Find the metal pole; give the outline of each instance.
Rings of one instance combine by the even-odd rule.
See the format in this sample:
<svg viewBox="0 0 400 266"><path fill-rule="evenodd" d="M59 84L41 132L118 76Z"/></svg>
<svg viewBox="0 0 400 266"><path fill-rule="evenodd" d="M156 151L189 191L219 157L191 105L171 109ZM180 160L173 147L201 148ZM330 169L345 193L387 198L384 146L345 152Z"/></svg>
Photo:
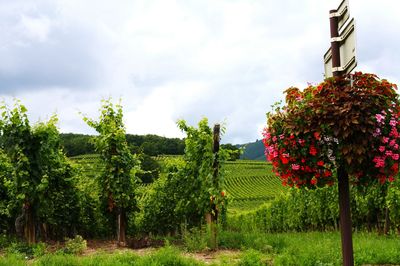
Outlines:
<svg viewBox="0 0 400 266"><path fill-rule="evenodd" d="M340 217L340 221L341 237L342 246L343 266L353 266L354 264L353 252L352 235L352 227L350 205L349 178L346 170L341 166L339 166L338 171L338 184Z"/></svg>
<svg viewBox="0 0 400 266"><path fill-rule="evenodd" d="M353 252L352 235L352 227L350 207L350 202L349 179L348 174L345 168L341 164L338 169L338 185L340 217L340 224L341 236L342 248L343 266L353 266L354 264ZM340 42L333 39L339 36L338 27L338 16L333 16L336 12L336 10L330 10L330 20L331 44L333 77L342 77L342 72L334 69L340 67Z"/></svg>

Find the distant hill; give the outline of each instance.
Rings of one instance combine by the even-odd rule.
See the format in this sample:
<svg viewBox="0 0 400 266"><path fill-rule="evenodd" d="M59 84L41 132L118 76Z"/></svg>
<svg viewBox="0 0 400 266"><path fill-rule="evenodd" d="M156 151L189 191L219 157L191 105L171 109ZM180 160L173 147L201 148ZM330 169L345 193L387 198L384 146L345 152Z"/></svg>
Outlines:
<svg viewBox="0 0 400 266"><path fill-rule="evenodd" d="M240 145L241 148L244 148L244 151L240 158L242 159L253 160L260 160L265 161L266 159L264 153L265 148L263 143L262 140L257 140L254 142Z"/></svg>

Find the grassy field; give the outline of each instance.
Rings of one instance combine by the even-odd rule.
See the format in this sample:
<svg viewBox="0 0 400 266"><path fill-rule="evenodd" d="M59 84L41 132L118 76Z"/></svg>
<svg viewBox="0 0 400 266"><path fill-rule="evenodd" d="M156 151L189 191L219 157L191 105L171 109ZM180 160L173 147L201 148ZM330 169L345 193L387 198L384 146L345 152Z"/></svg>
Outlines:
<svg viewBox="0 0 400 266"><path fill-rule="evenodd" d="M52 265L56 266L71 265L222 265L302 265L306 266L317 265L322 265L326 266L341 265L340 234L336 232L277 233L273 234L265 234L258 232L220 232L219 241L220 250L216 252L208 251L188 252L185 246L168 246L157 249L153 248L146 250L135 250L123 248L117 248L110 251L98 249L93 252L86 252L82 255L65 254L54 250L50 254L48 249L31 257L26 256L24 249L8 248L0 257L0 265ZM400 238L395 236L381 236L371 233L354 233L354 245L355 265L400 265Z"/></svg>
<svg viewBox="0 0 400 266"><path fill-rule="evenodd" d="M267 203L286 190L286 188L282 186L281 181L272 172L272 167L269 163L261 161L245 160L239 160L231 162L225 162L225 182L227 192L232 201L231 202L229 208L232 213L251 210L255 209L261 205ZM70 158L80 167L82 173L88 177L94 177L101 172L102 168L98 155L83 155ZM145 196L145 188L140 187L140 195ZM161 162L164 157L160 157L156 159Z"/></svg>

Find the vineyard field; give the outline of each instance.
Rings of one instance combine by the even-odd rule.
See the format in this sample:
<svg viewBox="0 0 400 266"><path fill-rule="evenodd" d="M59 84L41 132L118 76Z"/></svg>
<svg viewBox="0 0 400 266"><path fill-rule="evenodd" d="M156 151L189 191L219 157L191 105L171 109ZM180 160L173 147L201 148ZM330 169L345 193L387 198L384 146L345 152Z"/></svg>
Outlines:
<svg viewBox="0 0 400 266"><path fill-rule="evenodd" d="M272 172L272 167L269 163L261 161L245 160L239 160L231 162L224 163L225 175L225 185L227 193L231 199L229 207L230 212L235 213L241 211L251 210L271 201L277 196L286 191L286 188L282 186L281 181ZM103 169L99 156L95 154L71 157L70 158L86 178L95 178ZM150 189L151 185L147 185L141 184L138 193L138 199L139 201L146 196L146 189ZM156 159L162 164L163 156Z"/></svg>
<svg viewBox="0 0 400 266"><path fill-rule="evenodd" d="M233 212L251 210L271 201L277 196L286 191L286 188L282 186L280 179L272 172L272 167L269 163L261 161L245 160L239 160L232 162L227 162L225 165L225 169L226 173L225 178L226 189L228 194L232 199L229 210Z"/></svg>

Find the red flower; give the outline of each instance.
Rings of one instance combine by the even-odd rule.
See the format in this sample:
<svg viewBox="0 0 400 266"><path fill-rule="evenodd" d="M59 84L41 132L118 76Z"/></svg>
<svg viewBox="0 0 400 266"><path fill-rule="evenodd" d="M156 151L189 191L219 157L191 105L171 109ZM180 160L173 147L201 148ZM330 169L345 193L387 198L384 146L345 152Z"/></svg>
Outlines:
<svg viewBox="0 0 400 266"><path fill-rule="evenodd" d="M282 156L281 160L283 164L288 164L289 162L289 160L287 158L283 157Z"/></svg>
<svg viewBox="0 0 400 266"><path fill-rule="evenodd" d="M310 150L309 151L310 155L315 156L317 154L317 150L314 146L310 146Z"/></svg>
<svg viewBox="0 0 400 266"><path fill-rule="evenodd" d="M324 166L324 162L322 161L318 161L317 164L319 166Z"/></svg>
<svg viewBox="0 0 400 266"><path fill-rule="evenodd" d="M324 176L327 177L328 177L332 176L332 172L328 170L325 170L324 172Z"/></svg>
<svg viewBox="0 0 400 266"><path fill-rule="evenodd" d="M314 136L316 140L320 140L320 132L314 132Z"/></svg>
<svg viewBox="0 0 400 266"><path fill-rule="evenodd" d="M312 178L311 180L311 184L314 185L316 185L318 181L316 178Z"/></svg>
<svg viewBox="0 0 400 266"><path fill-rule="evenodd" d="M398 163L394 163L391 168L392 171L397 172L399 169L399 164Z"/></svg>

